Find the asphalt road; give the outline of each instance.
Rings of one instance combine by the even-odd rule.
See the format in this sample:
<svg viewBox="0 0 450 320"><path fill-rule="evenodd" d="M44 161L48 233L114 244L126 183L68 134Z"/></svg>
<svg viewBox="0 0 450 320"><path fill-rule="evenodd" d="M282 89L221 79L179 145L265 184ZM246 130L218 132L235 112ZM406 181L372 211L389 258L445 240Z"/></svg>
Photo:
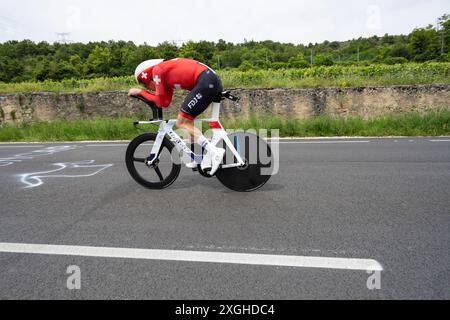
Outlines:
<svg viewBox="0 0 450 320"><path fill-rule="evenodd" d="M276 264L277 259L270 265L104 257L100 256L75 256L10 252L0 252L0 299L337 299L449 299L450 278L449 241L450 203L450 139L441 138L391 139L309 140L283 142L280 146L280 170L263 189L253 193L237 193L227 190L215 179L206 179L184 168L177 182L169 189L162 191L150 191L136 184L127 173L124 163L125 143L70 143L30 145L0 145L0 244L36 244L138 249L181 250L186 251L245 254L356 259L374 259L384 268L378 275L362 270L346 270L338 268L290 267ZM81 273L81 290L69 290L67 267L77 265ZM380 289L369 290L366 283L371 276L377 276L375 282Z"/></svg>

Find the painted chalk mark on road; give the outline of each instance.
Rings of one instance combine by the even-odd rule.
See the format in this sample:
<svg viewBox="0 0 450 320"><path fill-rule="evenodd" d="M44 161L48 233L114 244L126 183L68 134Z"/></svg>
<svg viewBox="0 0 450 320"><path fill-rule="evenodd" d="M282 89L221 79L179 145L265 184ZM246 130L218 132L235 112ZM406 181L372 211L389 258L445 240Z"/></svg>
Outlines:
<svg viewBox="0 0 450 320"><path fill-rule="evenodd" d="M58 167L56 169L47 171L38 172L21 174L19 177L21 182L26 185L25 189L35 188L43 185L45 179L54 178L75 178L90 177L96 175L105 170L113 166L113 164L105 164L95 165L95 160L88 160L84 161L75 162L59 163L55 163L51 165ZM74 174L69 174L71 170L75 170L77 172Z"/></svg>
<svg viewBox="0 0 450 320"><path fill-rule="evenodd" d="M73 150L79 148L78 146L69 146L54 146L19 154L12 156L13 157L0 158L0 167L10 166L15 163L22 162L26 160L32 160L37 157L47 156L62 152Z"/></svg>

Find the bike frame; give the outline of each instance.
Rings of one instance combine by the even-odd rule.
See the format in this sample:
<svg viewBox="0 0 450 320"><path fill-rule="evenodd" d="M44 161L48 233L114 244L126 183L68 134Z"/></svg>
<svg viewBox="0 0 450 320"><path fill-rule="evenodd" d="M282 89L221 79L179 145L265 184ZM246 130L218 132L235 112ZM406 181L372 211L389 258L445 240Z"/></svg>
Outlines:
<svg viewBox="0 0 450 320"><path fill-rule="evenodd" d="M159 124L159 129L158 134L149 156L147 159L147 165L150 166L154 164L158 157L157 156L160 152L163 141L167 135L177 148L177 149L189 156L194 161L199 165L203 162L203 155L196 155L186 143L173 129L176 124L177 120L170 120L166 121L161 119L159 120L137 122L137 124ZM238 150L240 149L238 142L236 140L237 150L230 140L227 133L223 127L219 120L220 115L221 103L215 102L213 104L212 118L208 119L199 119L195 121L207 122L213 133L213 137L211 142L215 147L221 141L223 140L233 154L236 161L235 163L223 165L219 168L225 169L245 166L245 162L240 155Z"/></svg>

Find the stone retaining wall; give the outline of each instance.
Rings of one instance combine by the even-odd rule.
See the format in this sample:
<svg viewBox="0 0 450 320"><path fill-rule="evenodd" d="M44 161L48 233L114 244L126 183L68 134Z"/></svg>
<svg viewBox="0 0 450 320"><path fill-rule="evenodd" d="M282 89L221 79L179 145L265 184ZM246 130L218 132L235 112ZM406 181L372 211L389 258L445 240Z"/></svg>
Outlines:
<svg viewBox="0 0 450 320"><path fill-rule="evenodd" d="M340 89L339 88L301 89L234 89L232 93L242 98L238 103L229 101L225 102L222 109L222 117L227 119L246 118L252 114L298 118L305 118L322 114L328 114L334 116L360 116L367 118L394 113L399 114L414 112L424 113L450 107L450 85L424 85L416 86L374 87ZM101 117L116 118L120 117L139 118L149 117L151 113L146 105L139 101L128 98L126 92L102 92L81 94L73 93L44 93L0 94L0 122L30 122L37 121L74 120ZM172 106L166 112L166 117L172 117L176 115L185 95L181 92L176 92Z"/></svg>

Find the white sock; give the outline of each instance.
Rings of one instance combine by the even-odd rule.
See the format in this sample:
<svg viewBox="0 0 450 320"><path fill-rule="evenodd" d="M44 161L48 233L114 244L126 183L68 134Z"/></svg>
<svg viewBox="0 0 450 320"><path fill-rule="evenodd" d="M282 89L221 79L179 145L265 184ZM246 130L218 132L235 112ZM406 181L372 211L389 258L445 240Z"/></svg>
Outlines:
<svg viewBox="0 0 450 320"><path fill-rule="evenodd" d="M211 152L213 150L213 146L212 145L208 139L202 135L203 136L200 136L197 142L200 145L209 152Z"/></svg>

